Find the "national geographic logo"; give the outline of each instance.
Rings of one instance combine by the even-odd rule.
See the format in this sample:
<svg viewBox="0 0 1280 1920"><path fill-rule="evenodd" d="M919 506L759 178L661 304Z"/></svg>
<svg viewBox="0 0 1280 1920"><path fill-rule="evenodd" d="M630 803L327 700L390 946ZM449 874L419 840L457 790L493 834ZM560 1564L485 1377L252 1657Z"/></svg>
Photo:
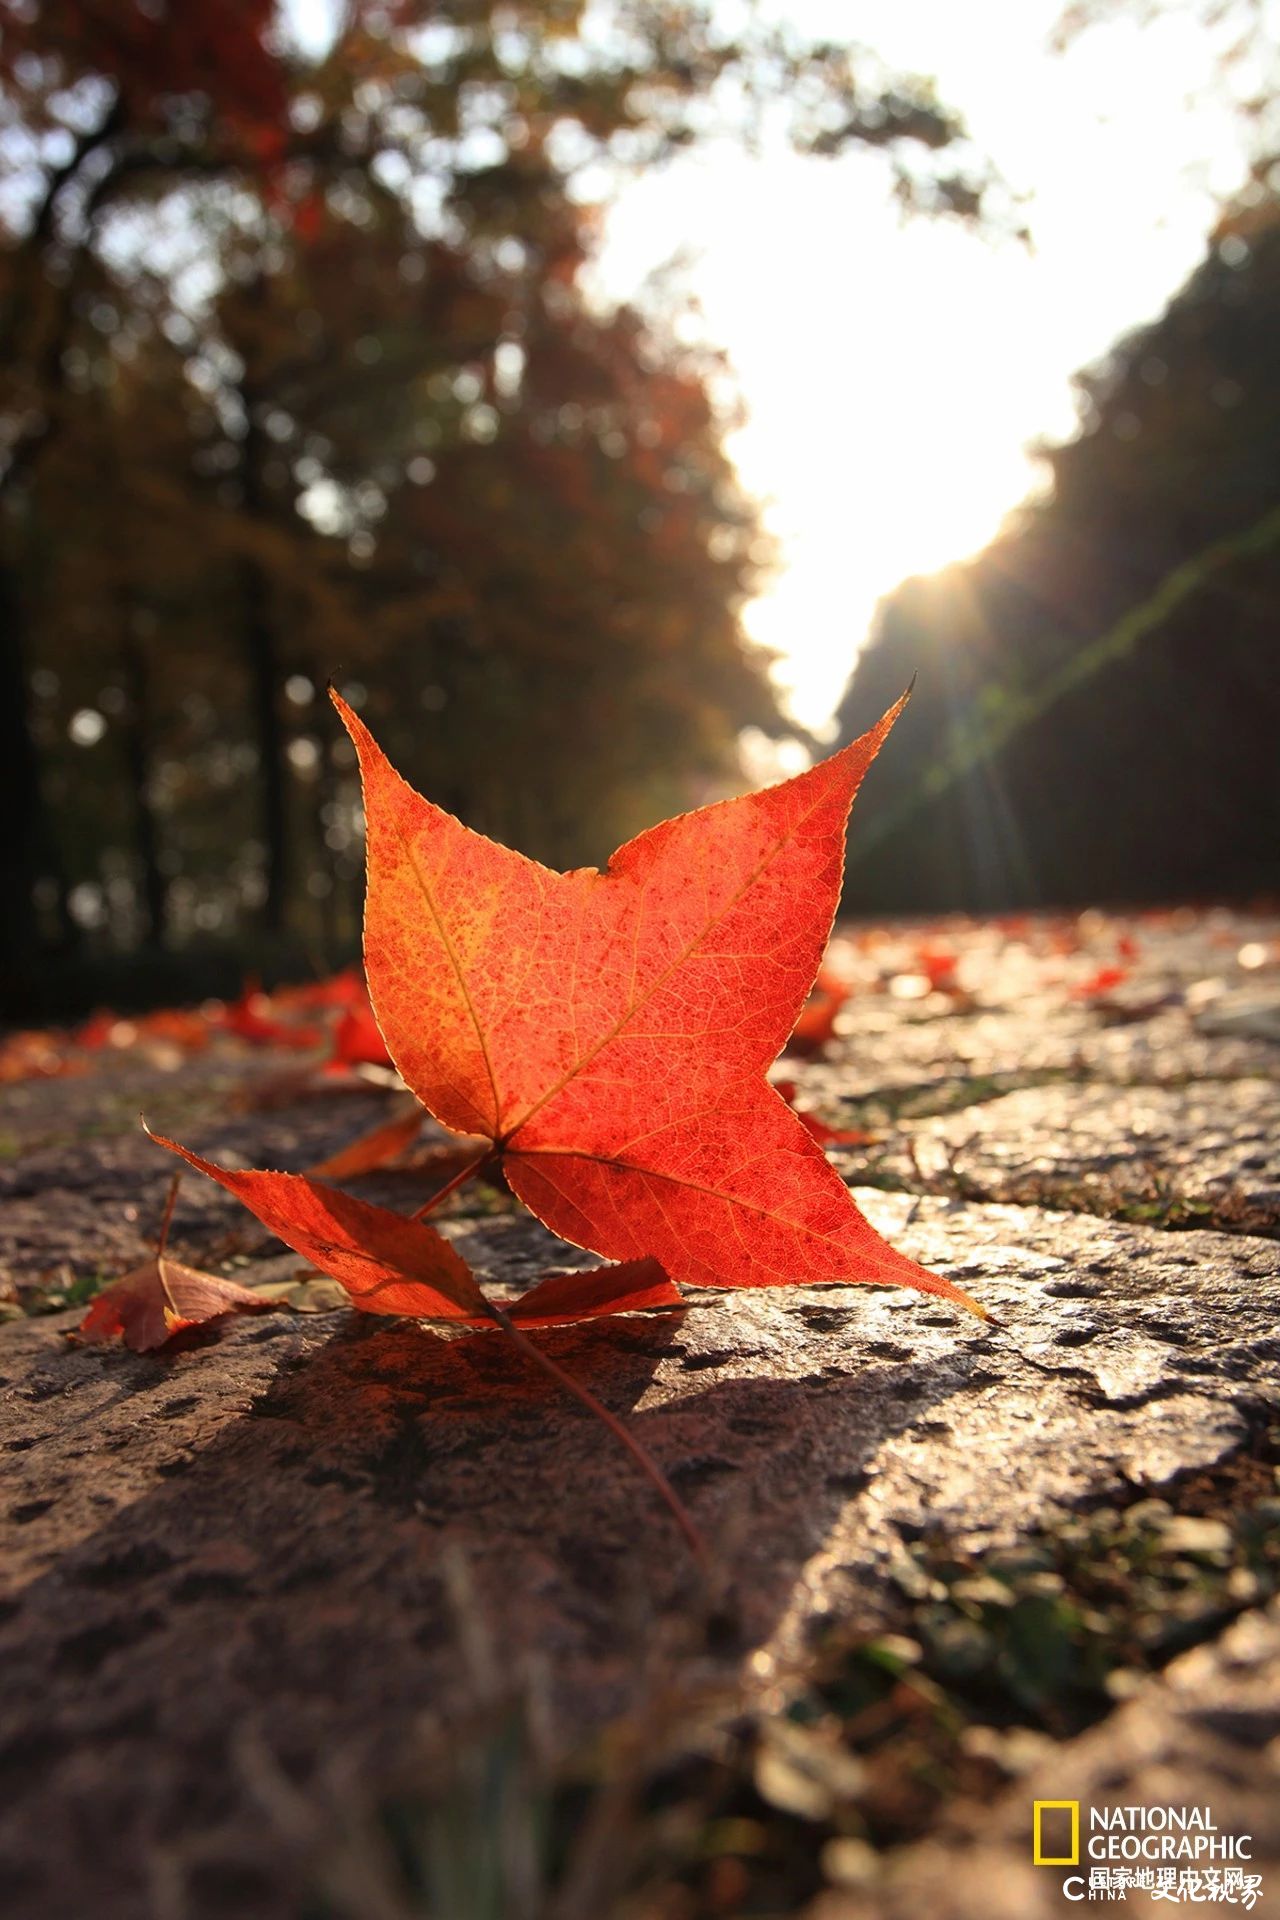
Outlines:
<svg viewBox="0 0 1280 1920"><path fill-rule="evenodd" d="M1262 1897L1262 1875L1251 1871L1252 1836L1222 1831L1208 1807L1144 1806L1088 1806L1087 1838L1079 1800L1047 1799L1032 1802L1032 1853L1035 1867L1081 1869L1063 1874L1062 1893L1070 1903L1125 1900L1130 1891L1169 1903L1226 1903L1251 1911Z"/></svg>
<svg viewBox="0 0 1280 1920"><path fill-rule="evenodd" d="M1073 1800L1040 1800L1033 1803L1033 1858L1035 1866L1076 1866L1080 1857L1080 1802ZM1046 1847L1054 1847L1057 1851L1049 1851ZM1046 1813L1052 1817L1046 1822Z"/></svg>

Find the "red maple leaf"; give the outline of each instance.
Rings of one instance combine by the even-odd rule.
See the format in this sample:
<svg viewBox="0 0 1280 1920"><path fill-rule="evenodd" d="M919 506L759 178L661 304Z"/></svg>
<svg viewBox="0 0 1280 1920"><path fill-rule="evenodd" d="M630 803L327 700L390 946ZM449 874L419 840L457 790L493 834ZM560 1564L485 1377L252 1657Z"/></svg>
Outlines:
<svg viewBox="0 0 1280 1920"><path fill-rule="evenodd" d="M335 1031L330 1064L336 1066L391 1065L390 1057L368 1002L346 1008Z"/></svg>
<svg viewBox="0 0 1280 1920"><path fill-rule="evenodd" d="M381 1034L404 1081L444 1126L482 1141L474 1166L496 1155L512 1189L555 1234L622 1263L652 1258L676 1280L722 1288L837 1282L902 1283L977 1309L961 1290L890 1247L867 1222L817 1142L764 1076L799 1017L826 946L841 886L845 824L855 790L903 704L859 740L790 782L666 821L620 848L605 869L556 873L475 833L416 793L392 768L356 714L334 695L360 757L367 828L366 975ZM466 1318L485 1311L484 1299L449 1244L425 1228L290 1175L228 1173L183 1155L237 1193L270 1228L359 1296L369 1294L373 1264L385 1268L373 1283L385 1310ZM433 1296L434 1306L411 1305L414 1286Z"/></svg>
<svg viewBox="0 0 1280 1920"><path fill-rule="evenodd" d="M77 1330L79 1338L90 1343L104 1342L118 1335L126 1345L139 1352L152 1352L178 1333L230 1313L271 1311L275 1302L226 1279L194 1269L158 1253L96 1295Z"/></svg>
<svg viewBox="0 0 1280 1920"><path fill-rule="evenodd" d="M307 1176L263 1170L238 1171L221 1168L160 1135L151 1136L234 1194L287 1244L344 1286L357 1306L368 1312L432 1319L461 1326L491 1327L503 1312L522 1325L553 1325L607 1313L680 1305L681 1296L656 1261L647 1259L577 1273L550 1275L517 1300L497 1303L484 1294L462 1256L432 1226L345 1194Z"/></svg>
<svg viewBox="0 0 1280 1920"><path fill-rule="evenodd" d="M845 825L855 791L902 705L857 741L794 780L663 822L615 852L606 869L557 874L473 832L420 796L394 771L358 717L334 695L360 759L369 844L365 952L368 986L390 1054L405 1081L445 1126L493 1141L511 1187L554 1233L616 1260L655 1257L674 1278L720 1288L853 1280L909 1285L971 1305L961 1291L891 1248L867 1223L822 1150L764 1076L797 1020L823 956L841 887Z"/></svg>
<svg viewBox="0 0 1280 1920"><path fill-rule="evenodd" d="M166 1249L180 1177L176 1172L170 1187L154 1255L97 1294L76 1330L78 1339L94 1345L119 1336L127 1346L138 1352L152 1352L180 1333L231 1313L271 1311L276 1303L232 1281L194 1269L168 1256Z"/></svg>
<svg viewBox="0 0 1280 1920"><path fill-rule="evenodd" d="M830 1125L811 1109L798 1104L799 1089L795 1080L779 1080L772 1082L778 1093L793 1109L801 1124L821 1147L871 1144L877 1136L864 1128L846 1128Z"/></svg>
<svg viewBox="0 0 1280 1920"><path fill-rule="evenodd" d="M316 1026L294 1024L280 1019L273 1013L271 999L252 983L246 983L239 999L222 1010L221 1023L228 1032L253 1044L307 1050L320 1045L324 1036Z"/></svg>

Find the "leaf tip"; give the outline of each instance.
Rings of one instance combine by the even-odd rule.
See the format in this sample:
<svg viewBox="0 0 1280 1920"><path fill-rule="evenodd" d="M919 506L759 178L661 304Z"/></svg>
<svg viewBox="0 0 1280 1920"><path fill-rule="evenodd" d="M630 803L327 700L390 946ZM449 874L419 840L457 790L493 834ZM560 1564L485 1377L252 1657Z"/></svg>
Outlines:
<svg viewBox="0 0 1280 1920"><path fill-rule="evenodd" d="M988 1309L962 1289L955 1287L952 1296L955 1304L962 1306L982 1323L998 1328L999 1324Z"/></svg>
<svg viewBox="0 0 1280 1920"><path fill-rule="evenodd" d="M326 691L332 704L354 743L359 744L358 736L366 731L354 709L341 693L331 678L327 683Z"/></svg>

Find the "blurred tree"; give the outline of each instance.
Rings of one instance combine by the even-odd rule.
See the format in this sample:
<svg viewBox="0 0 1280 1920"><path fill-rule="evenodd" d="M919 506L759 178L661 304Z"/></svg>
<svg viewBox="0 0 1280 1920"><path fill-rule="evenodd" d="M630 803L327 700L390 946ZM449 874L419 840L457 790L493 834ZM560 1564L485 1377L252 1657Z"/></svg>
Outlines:
<svg viewBox="0 0 1280 1920"><path fill-rule="evenodd" d="M11 171L0 214L0 771L6 816L2 977L17 990L40 969L40 953L106 913L121 941L223 922L256 903L266 930L332 931L344 921L296 884L321 834L341 853L353 804L349 772L304 725L312 692L337 667L397 692L396 723L423 714L458 808L556 857L578 857L652 804L655 766L681 789L726 768L736 727L772 717L762 662L744 653L736 613L764 556L758 529L726 466L706 368L655 321L596 312L579 282L611 182L705 135L783 122L797 146L823 153L857 142L889 152L905 199L970 216L987 184L928 87L887 76L866 54L688 0L620 0L602 11L573 0L347 0L329 48L307 55L272 0L87 0L71 11L44 0L0 0L0 112ZM68 707L69 692L96 676L107 702ZM219 834L226 884L210 893L204 875Z"/></svg>
<svg viewBox="0 0 1280 1920"><path fill-rule="evenodd" d="M30 722L29 589L22 558L42 531L33 525L29 483L41 455L56 442L80 397L85 368L101 365L96 349L104 336L115 335L126 356L138 349L146 307L155 303L146 271L127 284L114 270L105 236L108 212L151 195L156 182L192 167L219 164L235 145L275 140L285 104L280 70L265 46L268 0L226 0L225 5L181 8L172 19L122 0L94 0L73 10L6 2L0 9L0 121L11 171L0 223L0 555L0 792L7 824L0 875L6 906L0 943L0 982L19 984L35 972L52 929L36 915L41 885L57 895L56 928L65 943L75 924L62 909L61 854L45 805L40 760Z"/></svg>
<svg viewBox="0 0 1280 1920"><path fill-rule="evenodd" d="M872 803L851 855L849 904L905 909L1236 895L1280 882L1280 678L1276 639L1280 617L1280 390L1273 347L1280 328L1280 201L1250 198L1221 222L1206 260L1158 321L1121 341L1107 362L1080 379L1082 425L1077 439L1045 452L1053 486L974 561L904 585L883 604L876 633L857 665L841 713L850 734L919 671L919 686L894 748L871 774Z"/></svg>

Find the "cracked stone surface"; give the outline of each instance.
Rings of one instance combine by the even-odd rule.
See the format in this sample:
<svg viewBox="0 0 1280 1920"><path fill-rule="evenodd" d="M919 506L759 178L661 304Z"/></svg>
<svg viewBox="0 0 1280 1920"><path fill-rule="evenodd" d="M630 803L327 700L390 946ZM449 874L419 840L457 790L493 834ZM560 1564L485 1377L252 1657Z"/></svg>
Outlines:
<svg viewBox="0 0 1280 1920"><path fill-rule="evenodd" d="M1109 1013L1038 998L970 1011L937 998L911 1009L880 1000L847 1008L840 1016L836 1045L829 1060L808 1070L816 1087L839 1099L868 1099L946 1087L951 1081L994 1081L1057 1077L1116 1085L1167 1085L1177 1088L1196 1081L1224 1082L1243 1077L1280 1078L1280 1046L1244 1031L1205 1032L1185 1001L1155 1009L1143 1021L1110 1025Z"/></svg>
<svg viewBox="0 0 1280 1920"><path fill-rule="evenodd" d="M535 1653L553 1662L556 1710L569 1736L635 1703L643 1647L661 1632L689 1677L727 1681L746 1652L758 1684L800 1656L809 1624L831 1612L875 1617L891 1557L926 1525L976 1544L1012 1541L1028 1513L1218 1458L1243 1437L1247 1409L1277 1395L1280 1249L1246 1236L1167 1234L1047 1211L866 1192L858 1198L905 1247L978 1288L1009 1331L997 1336L903 1292L833 1287L699 1303L663 1321L628 1319L549 1335L549 1350L634 1424L686 1499L728 1573L734 1644L708 1652L692 1571L626 1456L495 1337L447 1342L412 1327L336 1315L245 1321L167 1361L65 1346L66 1315L9 1324L0 1343L8 1541L0 1649L1 1870L11 1913L136 1913L151 1881L179 1862L199 1904L234 1879L241 1913L277 1911L297 1893L301 1863L260 1839L234 1750L251 1726L292 1779L303 1782L334 1743L371 1773L392 1762L423 1710L447 1706L463 1682L441 1568L448 1549L464 1555L482 1615L510 1662ZM515 1220L455 1228L494 1273L517 1282L547 1261L540 1230ZM100 1850L110 1835L119 1869L103 1889Z"/></svg>
<svg viewBox="0 0 1280 1920"><path fill-rule="evenodd" d="M1182 1087L1156 1086L1121 1088L1096 1085L1051 1085L1024 1088L954 1113L910 1123L901 1142L871 1159L873 1172L909 1186L913 1175L981 1197L1029 1201L1183 1225L1192 1222L1256 1234L1280 1234L1280 1083L1252 1076L1225 1083L1206 1080Z"/></svg>
<svg viewBox="0 0 1280 1920"><path fill-rule="evenodd" d="M995 1332L916 1295L863 1287L691 1296L686 1311L548 1333L546 1349L629 1422L666 1470L712 1545L723 1589L710 1599L633 1462L571 1401L493 1335L454 1340L344 1311L246 1318L156 1358L68 1344L76 1312L19 1316L46 1288L136 1262L156 1222L171 1169L132 1124L140 1106L218 1160L306 1167L387 1114L387 1094L369 1091L247 1113L231 1103L244 1066L108 1061L98 1076L5 1089L1 1197L0 1368L0 1449L5 1463L0 1570L0 1882L6 1919L220 1920L301 1914L311 1871L303 1849L263 1810L258 1753L305 1796L336 1761L368 1788L394 1770L426 1714L467 1708L456 1596L459 1576L510 1672L537 1657L547 1668L556 1738L566 1748L642 1698L656 1661L679 1686L765 1700L803 1663L815 1626L890 1619L891 1573L907 1542L934 1531L976 1550L1011 1543L1044 1514L1219 1460L1241 1444L1260 1407L1280 1405L1280 1254L1271 1202L1280 1046L1266 1034L1275 970L1243 968L1238 953L1279 950L1274 922L1178 917L1141 929L1142 956L1102 1006L1073 992L1110 954L1111 931L953 929L964 994L898 994L920 936L900 929L865 948L863 982L828 1058L795 1068L803 1101L876 1127L876 1145L838 1158L865 1211L896 1244L964 1283L999 1317ZM1158 1732L1166 1777L1254 1812L1237 1746L1264 1725L1251 1706L1210 1726L1194 1700L1261 1698L1263 1661L1237 1659L1230 1637L1195 1654L1045 1765L1046 1798L1098 1779L1114 1736L1121 1778L1142 1784ZM857 1915L929 1912L965 1920L955 1861L985 1847L1001 1874L1021 1843L1019 1796L906 1852L874 1891L826 1896ZM299 1266L209 1183L184 1181L174 1250L252 1283L291 1277ZM513 1289L580 1256L492 1198L444 1223L482 1271ZM1131 1219L1147 1170L1187 1208L1206 1205L1211 1225L1176 1231ZM404 1176L383 1175L360 1191L406 1209L421 1197ZM991 1919L1040 1912L1008 1864L1011 1906L983 1898ZM868 1169L905 1190L857 1185Z"/></svg>

